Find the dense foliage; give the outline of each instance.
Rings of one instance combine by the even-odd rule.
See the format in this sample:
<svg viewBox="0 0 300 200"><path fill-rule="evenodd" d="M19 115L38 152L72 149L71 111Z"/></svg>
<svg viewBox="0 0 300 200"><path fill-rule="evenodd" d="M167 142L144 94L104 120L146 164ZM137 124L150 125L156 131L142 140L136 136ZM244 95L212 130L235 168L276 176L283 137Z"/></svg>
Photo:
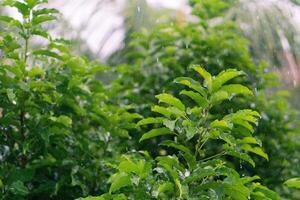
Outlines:
<svg viewBox="0 0 300 200"><path fill-rule="evenodd" d="M102 169L103 161L112 157L126 147L124 138L129 138L127 128L132 127L131 121L139 115L127 113L128 108L109 103L109 97L103 84L94 78L95 74L106 69L105 67L70 54L66 44L63 40L52 39L42 27L42 23L55 19L56 10L39 7L40 1L27 1L23 2L15 1L6 1L1 5L16 7L23 17L21 21L5 16L0 18L7 26L6 31L1 33L0 47L3 54L1 59L0 80L1 85L0 96L1 115L0 120L1 136L0 140L1 158L0 170L2 199L37 199L57 198L70 199L95 192L99 193L103 187L108 172ZM47 46L37 48L31 42L35 36L43 37Z"/></svg>
<svg viewBox="0 0 300 200"><path fill-rule="evenodd" d="M299 198L299 191L287 187L299 188L299 164L300 154L294 150L300 147L297 131L296 114L290 107L283 92L274 93L269 90L277 84L277 77L268 71L265 65L255 66L248 51L247 41L240 37L232 22L214 23L213 19L220 16L235 1L192 1L194 15L198 17L199 22L159 26L149 32L135 33L129 37L130 44L110 58L111 68L72 54L69 50L69 43L65 40L52 38L44 28L43 24L56 19L58 11L44 7L45 0L3 0L0 5L15 8L22 16L21 21L4 15L0 17L4 30L0 34L0 134L0 199L72 199L92 195L99 196L86 199L234 199L280 199L279 194L289 199ZM32 42L43 39L42 45ZM189 66L198 73L192 73ZM156 105L157 98L160 104Z"/></svg>
<svg viewBox="0 0 300 200"><path fill-rule="evenodd" d="M137 123L137 126L153 125L153 128L141 137L140 142L159 136L164 138L160 145L177 150L172 154L156 157L154 162L147 156L143 159L125 155L120 158L120 162L113 166L118 171L107 180L111 183L109 194L102 195L99 199L172 199L221 199L225 198L238 200L257 199L280 199L278 195L254 180L260 179L258 176L248 177L242 177L225 161L219 158L223 156L232 156L250 163L254 168L255 164L248 153L252 153L268 159L267 155L263 152L260 141L253 137L254 127L260 115L255 111L248 109L241 110L224 116L213 115L211 111L215 106L240 94L252 95L252 91L240 84L225 84L230 80L243 74L242 72L231 69L222 72L214 78L205 70L199 66L191 67L204 78L204 85L189 77L182 77L175 79L175 82L186 86L190 89L181 90L179 94L192 99L186 103L166 92L155 96L163 106L156 105L151 108L153 112L159 113L159 117L151 117L143 119ZM207 155L206 147L213 143L217 144L214 154ZM122 193L113 194L119 191Z"/></svg>

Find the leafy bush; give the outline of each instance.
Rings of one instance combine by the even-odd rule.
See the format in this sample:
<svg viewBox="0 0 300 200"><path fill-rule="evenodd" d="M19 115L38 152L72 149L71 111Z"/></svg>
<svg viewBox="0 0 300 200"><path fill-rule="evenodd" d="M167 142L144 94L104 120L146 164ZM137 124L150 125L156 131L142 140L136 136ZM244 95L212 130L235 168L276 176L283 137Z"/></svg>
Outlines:
<svg viewBox="0 0 300 200"><path fill-rule="evenodd" d="M280 91L281 86L275 73L270 72L270 67L263 63L256 66L250 55L247 41L241 37L233 21L224 21L217 23L221 19L215 18L225 14L220 11L226 11L234 1L225 1L195 0L193 4L193 12L198 18L199 22L188 22L184 24L176 24L157 26L153 30L134 34L129 47L125 48L112 57L111 63L116 66L116 70L120 77L114 84L119 94L123 95L124 102L136 103L136 111L146 116L151 116L150 107L155 101L154 96L161 91L175 92L182 88L178 86L174 87L171 83L176 77L187 76L186 68L192 64L199 64L203 66L214 75L229 67L244 71L249 77L244 84L254 89L254 96L243 98L237 98L230 102L226 102L223 106L214 107L214 113L228 114L239 109L251 108L260 111L262 117L258 125L257 136L263 143L266 152L272 159L257 162L256 168L246 167L239 169L239 162L235 162L237 170L244 174L254 175L258 174L266 185L288 198L294 199L299 198L299 194L287 189L282 183L290 177L299 176L300 172L298 165L300 155L295 149L300 149L299 136L299 113L292 108L287 100L289 94L285 91ZM146 145L148 151L158 155L160 148L154 150L151 145ZM117 65L121 63L127 63L127 65Z"/></svg>
<svg viewBox="0 0 300 200"><path fill-rule="evenodd" d="M208 1L194 1L195 11L206 12L198 23L157 27L151 33L141 33L131 41L130 49L124 49L111 59L112 63L122 64L110 68L82 57L72 55L68 48L69 44L66 40L52 38L44 28L44 23L55 20L58 11L44 7L45 0L4 0L0 5L14 7L22 16L21 21L4 15L0 17L4 30L0 35L0 48L1 54L0 67L0 161L0 177L1 199L71 199L91 195L104 195L87 199L199 199L227 198L232 199L279 199L278 195L257 181L261 177L261 183L265 183L290 198L299 196L297 192L292 193L282 186L283 181L291 177L298 177L300 173L295 163L299 157L294 149L298 148L295 115L283 95L269 95L268 89L278 80L271 74L263 71L267 68L263 65L256 67L253 63L249 54L246 40L242 39L236 31L233 23L229 22L219 25L212 25L207 21L229 7L223 2L213 4ZM199 76L189 73L186 67L198 63L206 67L207 71L196 65L192 68L202 76L203 84L199 83ZM96 77L117 76L107 84L96 79ZM39 38L43 45L33 43L33 38ZM136 123L142 114L145 118ZM160 105L156 105L155 97L159 100ZM293 180L285 184L294 185ZM177 85L171 84L174 79Z"/></svg>
<svg viewBox="0 0 300 200"><path fill-rule="evenodd" d="M140 142L156 137L163 137L161 145L174 150L174 154L159 156L152 160L145 151L143 156L123 155L114 167L117 171L108 180L111 184L108 194L105 194L98 198L103 200L114 199L213 199L221 199L226 198L239 200L256 199L280 199L278 195L255 181L260 178L258 176L248 177L242 177L221 157L230 156L250 163L254 168L255 164L249 153L256 154L268 160L268 157L261 148L261 143L253 136L254 128L260 115L256 111L245 109L223 116L214 115L210 112L215 106L240 94L252 95L252 91L240 84L226 84L232 79L244 74L240 71L229 69L214 77L198 65L192 68L201 75L204 80L204 85L189 77L176 78L174 82L187 86L188 90L184 89L179 94L188 98L185 103L180 99L168 93L163 93L155 96L162 105L156 105L152 107L152 111L159 114L159 117L152 117L143 119L137 123L137 127L151 125L152 129L141 136ZM208 154L206 147L212 143L218 144L212 155ZM94 198L89 197L85 200Z"/></svg>
<svg viewBox="0 0 300 200"><path fill-rule="evenodd" d="M72 55L68 50L66 41L51 38L43 28L43 23L56 19L57 10L44 8L40 5L46 1L32 0L23 1L3 1L2 6L10 6L17 9L22 16L22 21L6 16L1 16L0 20L7 25L5 32L1 32L0 47L2 54L0 65L0 129L1 133L0 144L1 166L0 164L1 199L72 199L84 195L98 193L105 190L105 177L109 176L108 172L103 169L104 161L116 155L127 147L125 143L119 143L129 137L127 129L138 115L127 112L128 108L110 104L108 93L102 83L94 78L95 74L106 70L106 67L93 62L89 62L83 58ZM42 37L47 46L41 47L32 44L32 37Z"/></svg>

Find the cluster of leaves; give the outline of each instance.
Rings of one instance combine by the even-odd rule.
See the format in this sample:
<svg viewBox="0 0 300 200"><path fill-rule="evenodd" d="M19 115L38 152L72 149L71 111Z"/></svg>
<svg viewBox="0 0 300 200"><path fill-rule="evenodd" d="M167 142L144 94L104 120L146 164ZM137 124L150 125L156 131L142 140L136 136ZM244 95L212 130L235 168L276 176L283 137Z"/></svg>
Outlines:
<svg viewBox="0 0 300 200"><path fill-rule="evenodd" d="M226 84L233 79L244 74L240 71L233 69L226 70L214 77L202 67L193 65L193 69L205 79L203 84L189 77L183 77L175 79L176 83L185 85L188 89L181 90L179 94L188 98L178 98L166 92L155 96L161 104L152 107L152 111L159 114L159 116L146 118L138 122L136 126L152 126L151 130L142 135L140 142L157 137L163 138L159 146L174 149L174 153L156 157L154 161L148 156L141 158L125 155L120 160L118 164L113 166L117 171L108 179L111 184L109 193L96 198L105 200L112 199L138 199L142 198L149 199L221 199L226 198L239 200L256 199L280 199L278 195L256 181L260 177L242 177L221 157L228 156L249 162L254 168L255 164L249 153L256 154L268 160L268 157L261 148L261 142L253 136L254 128L260 115L255 111L248 109L241 110L224 116L216 116L210 112L215 106L221 104L237 95L253 95L251 90L240 84ZM218 146L212 156L206 150L206 145L210 145L217 142ZM92 199L96 197L89 197L85 199ZM186 100L185 104L181 99Z"/></svg>
<svg viewBox="0 0 300 200"><path fill-rule="evenodd" d="M0 33L0 134L0 199L73 199L82 196L105 194L99 197L90 197L86 199L200 199L279 199L279 195L256 181L261 177L261 183L266 183L282 193L282 180L300 176L299 168L294 164L299 156L293 149L300 146L295 140L295 116L284 97L267 95L266 89L276 81L272 75L264 72L264 66L256 67L251 60L246 41L239 36L231 22L220 25L212 25L208 22L228 8L227 1L213 0L193 1L194 13L200 17L200 22L158 27L149 33L141 33L132 39L129 49L124 49L111 59L112 63L127 63L113 68L115 74L111 73L109 68L81 57L72 55L68 48L68 42L62 39L53 39L45 29L44 24L56 19L58 12L43 5L47 0L3 0L0 5L15 8L22 16L20 20L7 16L0 16L1 25L4 25L4 31ZM106 85L95 78L96 74L103 79L116 75L117 79ZM186 67L192 65L194 71L201 75L202 85L197 74L188 75ZM297 187L298 179L293 179L286 182L286 186ZM37 37L43 40L44 46L35 45L32 40ZM141 117L134 110L147 117L135 124L136 119ZM166 89L171 92L155 95ZM199 66L193 64L199 64L206 66L207 71ZM155 97L161 104L155 105ZM259 124L260 114L249 107L262 113ZM175 78L176 87L171 84ZM286 196L296 198L292 193ZM248 88L256 87L254 92ZM255 129L259 133L254 137ZM267 161L257 160L262 157ZM146 132L140 137L142 130ZM131 149L127 154L121 154Z"/></svg>
<svg viewBox="0 0 300 200"><path fill-rule="evenodd" d="M146 116L153 116L149 109L155 100L154 96L163 90L175 92L181 87L170 84L176 77L186 76L186 67L192 64L199 64L206 67L209 72L216 74L229 67L245 71L249 78L244 84L254 88L254 96L242 98L237 98L230 102L225 102L224 106L217 106L212 110L216 114L228 114L232 112L250 107L259 111L262 115L257 129L258 137L264 145L266 153L273 159L257 162L256 168L243 168L238 170L242 173L251 175L258 174L262 179L264 183L288 198L299 198L299 195L283 186L283 182L291 177L299 176L300 170L298 163L300 154L294 150L300 148L299 135L299 126L297 113L287 101L288 93L284 91L274 92L274 88L280 88L279 79L264 63L256 67L248 50L248 42L241 37L238 30L232 21L225 21L218 23L217 17L222 16L222 12L229 8L235 1L228 1L192 0L193 12L198 18L200 22L188 22L184 25L176 23L158 26L148 31L133 34L130 45L110 58L112 65L116 65L116 71L119 75L119 79L111 86L127 102L135 103L137 111ZM158 154L160 149L146 148L150 152ZM236 82L245 81L242 77ZM234 163L238 169L240 163Z"/></svg>
<svg viewBox="0 0 300 200"><path fill-rule="evenodd" d="M105 71L106 67L71 54L68 49L68 45L65 40L51 38L43 26L44 23L56 19L58 11L44 7L45 0L27 0L23 1L11 0L1 1L1 6L9 6L17 10L22 16L21 20L15 19L8 16L1 16L0 20L5 28L0 37L0 49L1 53L0 68L0 163L0 199L48 199L52 198L73 199L83 195L98 193L106 190L104 178L110 175L102 167L104 161L116 155L127 147L119 141L129 137L128 129L135 126L131 122L140 116L128 112L128 107L114 105L109 102L109 97L104 85L94 78L96 73ZM35 37L43 38L45 46L41 47L31 44Z"/></svg>

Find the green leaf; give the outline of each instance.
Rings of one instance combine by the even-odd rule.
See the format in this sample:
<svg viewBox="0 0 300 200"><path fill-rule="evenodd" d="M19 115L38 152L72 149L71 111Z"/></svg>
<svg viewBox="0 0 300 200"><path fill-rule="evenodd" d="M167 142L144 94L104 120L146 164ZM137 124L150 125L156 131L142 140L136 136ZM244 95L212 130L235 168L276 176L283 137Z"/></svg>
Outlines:
<svg viewBox="0 0 300 200"><path fill-rule="evenodd" d="M262 145L260 140L259 142L256 138L252 137L245 137L242 139L238 140L238 143L241 144L256 144L260 146Z"/></svg>
<svg viewBox="0 0 300 200"><path fill-rule="evenodd" d="M262 179L258 176L256 175L252 177L245 177L241 178L242 183L244 184L252 182L255 180L257 180Z"/></svg>
<svg viewBox="0 0 300 200"><path fill-rule="evenodd" d="M62 115L58 117L50 117L51 120L55 122L59 123L65 126L66 127L70 128L72 125L72 119L67 116Z"/></svg>
<svg viewBox="0 0 300 200"><path fill-rule="evenodd" d="M165 93L161 94L155 96L158 100L159 98L159 102L163 102L173 106L183 111L185 110L185 107L183 103L177 98L176 98L169 94Z"/></svg>
<svg viewBox="0 0 300 200"><path fill-rule="evenodd" d="M63 57L56 53L48 50L37 50L32 53L33 55L46 56L58 59L58 60L62 60L63 58Z"/></svg>
<svg viewBox="0 0 300 200"><path fill-rule="evenodd" d="M195 92L191 91L184 90L180 92L180 95L185 95L189 97L199 105L200 107L205 108L208 106L208 102L206 98L205 98L199 94Z"/></svg>
<svg viewBox="0 0 300 200"><path fill-rule="evenodd" d="M158 196L159 196L163 193L170 192L170 193L174 192L174 184L170 182L164 182L160 184L159 185L157 191L158 189Z"/></svg>
<svg viewBox="0 0 300 200"><path fill-rule="evenodd" d="M2 21L8 23L13 26L15 26L19 28L22 28L22 26L21 22L11 17L5 16L0 16L0 21Z"/></svg>
<svg viewBox="0 0 300 200"><path fill-rule="evenodd" d="M260 156L266 159L267 160L269 160L268 155L261 149L263 148L257 147L253 147L248 144L246 144L241 147L241 148L246 151L251 152Z"/></svg>
<svg viewBox="0 0 300 200"><path fill-rule="evenodd" d="M186 147L183 145L178 144L173 141L167 140L165 142L164 140L161 144L160 142L160 145L174 148L179 150L183 152L188 154L192 154L190 150Z"/></svg>
<svg viewBox="0 0 300 200"><path fill-rule="evenodd" d="M13 90L14 89L6 89L7 96L11 103L12 102L14 104L16 104L16 96Z"/></svg>
<svg viewBox="0 0 300 200"><path fill-rule="evenodd" d="M34 25L37 25L42 23L54 20L56 20L56 17L55 16L47 15L43 15L35 17L34 17L32 21L33 26Z"/></svg>
<svg viewBox="0 0 300 200"><path fill-rule="evenodd" d="M254 192L252 192L252 196L256 196L254 194L260 193L259 194L263 194L263 197L265 198L260 197L262 196L260 195L258 199L262 199L265 200L263 199L272 200L281 200L280 196L275 192L264 186L263 186L259 183L253 183L252 186L254 188Z"/></svg>
<svg viewBox="0 0 300 200"><path fill-rule="evenodd" d="M187 77L179 77L174 80L175 83L177 83L188 86L190 88L196 91L204 97L208 96L207 95L205 90L201 85L200 83L191 78Z"/></svg>
<svg viewBox="0 0 300 200"><path fill-rule="evenodd" d="M216 105L221 103L225 100L229 99L230 98L229 94L225 91L219 90L221 91L218 91L212 94L211 99L210 97L210 102L212 105Z"/></svg>
<svg viewBox="0 0 300 200"><path fill-rule="evenodd" d="M231 85L226 85L221 87L220 90L225 91L230 95L244 94L247 95L253 95L252 91L248 88L242 85L238 84L229 84Z"/></svg>
<svg viewBox="0 0 300 200"><path fill-rule="evenodd" d="M223 84L232 79L238 76L242 75L246 74L245 73L241 71L237 71L236 69L229 69L225 70L218 74L216 78L213 81L213 91L217 91Z"/></svg>
<svg viewBox="0 0 300 200"><path fill-rule="evenodd" d="M300 189L300 177L296 177L298 178L292 178L284 182L284 184L288 187L292 188L296 188Z"/></svg>
<svg viewBox="0 0 300 200"><path fill-rule="evenodd" d="M232 124L231 124L224 120L213 120L215 121L211 122L210 126L213 128L229 129L233 128L232 127Z"/></svg>
<svg viewBox="0 0 300 200"><path fill-rule="evenodd" d="M33 15L36 16L41 15L56 14L60 12L56 9L50 8L52 9L46 8L42 8L44 9L40 9L33 11Z"/></svg>
<svg viewBox="0 0 300 200"><path fill-rule="evenodd" d="M25 196L29 194L29 190L27 188L24 184L24 183L18 180L18 181L12 183L10 187L9 188L9 189L12 193L16 195Z"/></svg>
<svg viewBox="0 0 300 200"><path fill-rule="evenodd" d="M191 68L195 70L197 72L204 78L205 82L205 85L208 89L210 93L212 90L212 77L210 73L205 70L205 69L198 65L193 65Z"/></svg>
<svg viewBox="0 0 300 200"><path fill-rule="evenodd" d="M164 135L168 135L173 134L168 128L159 128L157 129L153 129L148 132L144 134L143 135L140 140L140 142L151 138Z"/></svg>
<svg viewBox="0 0 300 200"><path fill-rule="evenodd" d="M29 77L33 78L32 77L40 76L44 76L45 74L45 72L43 68L39 67L33 67L33 69L32 67L28 73Z"/></svg>
<svg viewBox="0 0 300 200"><path fill-rule="evenodd" d="M109 179L108 182L111 183L110 190L109 188L109 193L112 193L119 190L120 189L124 187L129 186L132 184L130 176L126 173L120 172L122 173L117 173L112 175Z"/></svg>
<svg viewBox="0 0 300 200"><path fill-rule="evenodd" d="M157 118L150 117L148 118L147 118L140 120L137 124L137 126L139 126L151 124L157 124L164 123L162 122L166 119L162 117L155 117Z"/></svg>
<svg viewBox="0 0 300 200"><path fill-rule="evenodd" d="M245 161L252 165L254 168L255 166L255 162L253 160L248 154L234 151L233 150L229 150L228 152L227 150L227 155L229 155L235 157L236 157Z"/></svg>
<svg viewBox="0 0 300 200"><path fill-rule="evenodd" d="M164 125L172 131L174 130L177 120L169 120L165 119L163 122Z"/></svg>
<svg viewBox="0 0 300 200"><path fill-rule="evenodd" d="M155 107L154 105L151 109L152 112L156 112L161 114L168 118L172 115L172 112L167 109L167 108L155 105Z"/></svg>
<svg viewBox="0 0 300 200"><path fill-rule="evenodd" d="M214 176L216 175L216 171L212 168L199 168L195 170L194 171L194 172L184 180L184 183L188 183L186 184L193 183L197 183L195 182L200 181L204 178L210 176Z"/></svg>
<svg viewBox="0 0 300 200"><path fill-rule="evenodd" d="M27 4L17 1L16 1L12 4L10 3L6 5L17 8L19 12L20 13L24 16L29 16L30 12L30 9Z"/></svg>

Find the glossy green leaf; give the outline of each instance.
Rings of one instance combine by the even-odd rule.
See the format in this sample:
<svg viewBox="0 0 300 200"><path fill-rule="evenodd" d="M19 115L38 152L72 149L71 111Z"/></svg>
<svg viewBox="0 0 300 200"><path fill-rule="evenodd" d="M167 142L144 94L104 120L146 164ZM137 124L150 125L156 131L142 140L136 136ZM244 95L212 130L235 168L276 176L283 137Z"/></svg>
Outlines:
<svg viewBox="0 0 300 200"><path fill-rule="evenodd" d="M109 191L109 193L113 193L124 187L129 186L132 184L130 176L126 173L118 173L113 175L109 178L108 182L112 183L111 184Z"/></svg>
<svg viewBox="0 0 300 200"><path fill-rule="evenodd" d="M211 93L212 90L212 77L210 73L205 70L205 69L198 65L193 65L191 68L197 72L203 77L205 81L204 85L205 85Z"/></svg>
<svg viewBox="0 0 300 200"><path fill-rule="evenodd" d="M292 178L288 180L283 183L288 187L292 188L296 188L300 189L300 178Z"/></svg>
<svg viewBox="0 0 300 200"><path fill-rule="evenodd" d="M158 100L159 98L159 102L163 102L173 106L183 111L185 110L185 107L183 103L177 98L176 98L169 94L165 93L161 94L155 96Z"/></svg>
<svg viewBox="0 0 300 200"><path fill-rule="evenodd" d="M231 85L226 85L221 87L220 90L225 91L230 95L244 94L247 95L253 95L252 91L248 88L242 85L238 84L229 84Z"/></svg>
<svg viewBox="0 0 300 200"><path fill-rule="evenodd" d="M56 18L55 16L47 15L40 15L42 16L38 16L34 18L33 19L32 21L33 25L37 25L42 23L55 20Z"/></svg>
<svg viewBox="0 0 300 200"><path fill-rule="evenodd" d="M191 91L184 90L180 92L181 95L185 95L189 97L199 105L199 106L204 108L208 106L208 102L207 99L204 98L204 97L197 93L192 91Z"/></svg>
<svg viewBox="0 0 300 200"><path fill-rule="evenodd" d="M267 160L269 160L268 155L261 149L263 148L257 147L253 147L247 144L246 144L241 147L241 148L246 151L251 152L260 156L266 159Z"/></svg>
<svg viewBox="0 0 300 200"><path fill-rule="evenodd" d="M218 91L214 93L213 93L210 99L211 100L209 100L212 105L216 105L221 103L225 100L228 100L230 98L230 94L229 96L228 92L224 91L220 90L222 91Z"/></svg>
<svg viewBox="0 0 300 200"><path fill-rule="evenodd" d="M192 89L200 94L204 97L208 96L207 95L205 90L200 83L191 78L187 77L179 77L174 80L175 83L177 83L187 86L191 89Z"/></svg>
<svg viewBox="0 0 300 200"><path fill-rule="evenodd" d="M158 117L154 118L152 117L148 117L150 118L146 118L141 120L137 123L137 126L141 126L151 124L157 124L164 123L162 122L166 119L162 117Z"/></svg>
<svg viewBox="0 0 300 200"><path fill-rule="evenodd" d="M237 71L236 69L228 69L226 70L225 70L218 74L213 81L213 91L215 91L219 89L223 84L232 79L238 76L245 74L245 73L241 71Z"/></svg>
<svg viewBox="0 0 300 200"><path fill-rule="evenodd" d="M148 139L155 137L164 135L168 135L173 134L168 128L159 128L157 129L153 129L148 132L144 134L143 135L140 140L140 142L141 142Z"/></svg>

